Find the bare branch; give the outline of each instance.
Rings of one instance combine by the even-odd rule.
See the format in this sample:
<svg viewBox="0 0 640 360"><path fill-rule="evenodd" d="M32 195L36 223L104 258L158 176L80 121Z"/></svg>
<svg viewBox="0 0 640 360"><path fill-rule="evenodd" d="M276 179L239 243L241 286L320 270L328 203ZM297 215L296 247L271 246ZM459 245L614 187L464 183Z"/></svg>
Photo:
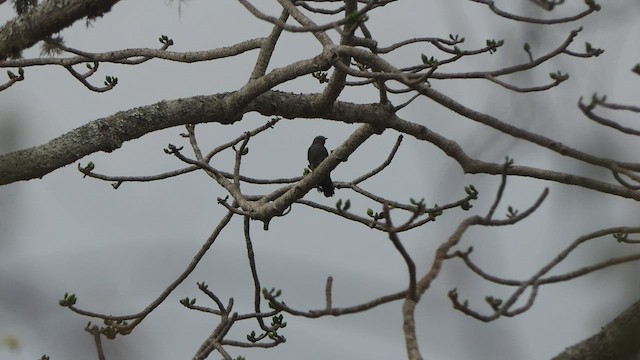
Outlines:
<svg viewBox="0 0 640 360"><path fill-rule="evenodd" d="M234 214L229 211L221 220L207 240L196 254L182 274L167 287L155 300L139 313L128 315L114 316L85 311L69 305L69 309L81 315L107 320L118 321L134 320L131 324L122 327L118 329L120 332L127 333L131 332L140 322L169 296L177 286L181 284L191 273L218 237L220 233L229 222Z"/></svg>
<svg viewBox="0 0 640 360"><path fill-rule="evenodd" d="M607 267L640 259L640 254L611 259L564 274L545 278L542 277L549 272L572 253L578 246L586 242L606 235L624 233L640 233L640 227L616 227L596 231L580 237L575 240L564 250L527 280L522 281L508 280L489 275L469 260L471 249L467 252L456 252L453 256L462 258L470 269L485 279L495 283L517 287L513 294L504 302L490 302L495 311L490 315L483 315L471 309L465 304L460 303L457 299L457 291L452 289L449 296L455 308L470 316L485 322L496 320L501 316L514 316L523 312L531 307L540 285L555 283L570 280ZM526 305L514 310L510 309L529 286L532 290Z"/></svg>
<svg viewBox="0 0 640 360"><path fill-rule="evenodd" d="M597 106L599 106L615 110L626 110L634 112L640 112L640 107L606 103L603 98L598 98L596 93L593 95L591 104L587 105L582 102L582 96L579 100L578 107L583 113L586 116L590 119L602 125L610 127L626 134L640 136L640 130L635 129L623 126L612 120L600 116L593 113L593 109Z"/></svg>
<svg viewBox="0 0 640 360"><path fill-rule="evenodd" d="M403 139L403 135L399 135L394 146L391 151L387 158L381 165L369 172L351 181L350 184L356 185L374 176L379 173L390 164L396 153Z"/></svg>
<svg viewBox="0 0 640 360"><path fill-rule="evenodd" d="M490 221L492 218L494 213L502 198L503 193L506 186L507 176L508 171L509 167L513 164L512 160L507 158L503 166L503 172L502 172L500 185L496 195L496 197L489 211L485 217L486 220Z"/></svg>
<svg viewBox="0 0 640 360"><path fill-rule="evenodd" d="M254 69L250 77L252 79L256 79L262 76L264 76L274 50L275 50L275 46L280 37L282 30L282 28L278 26L275 26L272 31L270 35L262 43L258 57L255 64ZM278 20L285 24L290 14L284 9L282 13Z"/></svg>
<svg viewBox="0 0 640 360"><path fill-rule="evenodd" d="M255 257L251 240L250 235L250 218L245 215L243 223L244 235L247 252L247 257L249 262L249 266L251 273L254 285L254 310L257 314L261 311L260 307L261 297L261 287L258 275L255 261ZM260 326L265 332L270 330L265 324L262 318L258 317L257 319Z"/></svg>
<svg viewBox="0 0 640 360"><path fill-rule="evenodd" d="M403 258L407 266L409 275L409 285L408 287L407 298L417 302L416 281L416 273L415 264L411 257L402 244L395 230L391 220L390 211L388 204L385 204L383 208L386 223L386 227L388 230L389 238ZM416 211L415 216L419 213ZM411 222L414 220L410 220L407 222Z"/></svg>
<svg viewBox="0 0 640 360"><path fill-rule="evenodd" d="M378 306L405 298L407 293L405 290L400 292L380 297L365 303L353 306L341 308L334 308L317 310L301 311L293 309L284 303L277 300L270 295L265 295L266 298L273 304L275 308L295 316L299 316L309 318L317 318L325 316L339 316L363 312Z"/></svg>
<svg viewBox="0 0 640 360"><path fill-rule="evenodd" d="M209 50L185 52L177 52L160 49L136 48L99 53L94 53L75 51L84 55L78 56L58 58L54 57L22 59L16 59L0 61L0 67L23 67L53 65L68 66L91 62L115 63L124 64L135 64L140 62L140 59L132 60L132 58L155 59L160 59L186 63L191 63L207 61L236 56L251 50L259 49L265 41L265 38L257 38L241 42L231 46L217 48Z"/></svg>
<svg viewBox="0 0 640 360"><path fill-rule="evenodd" d="M327 279L325 287L325 300L326 304L325 309L328 310L332 309L332 291L333 277L329 276Z"/></svg>
<svg viewBox="0 0 640 360"><path fill-rule="evenodd" d="M91 334L94 338L94 342L96 347L98 358L100 360L105 360L106 358L102 344L102 342L100 328L96 325L91 326L91 322L85 327L85 331L86 331Z"/></svg>
<svg viewBox="0 0 640 360"><path fill-rule="evenodd" d="M75 78L79 81L88 89L92 91L100 93L108 91L112 89L117 84L117 80L115 83L109 83L102 87L97 87L89 83L86 79L95 73L93 69L89 71L89 72L85 74L81 74L76 71L70 66L65 66L65 69ZM97 69L97 66L94 68Z"/></svg>

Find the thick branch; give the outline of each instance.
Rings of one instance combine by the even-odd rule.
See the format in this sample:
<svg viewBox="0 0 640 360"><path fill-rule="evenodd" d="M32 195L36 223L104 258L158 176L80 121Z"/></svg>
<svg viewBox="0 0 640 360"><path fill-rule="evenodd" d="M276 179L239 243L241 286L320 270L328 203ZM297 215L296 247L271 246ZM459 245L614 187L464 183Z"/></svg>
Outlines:
<svg viewBox="0 0 640 360"><path fill-rule="evenodd" d="M603 328L600 332L585 340L568 348L560 354L553 358L555 360L576 360L605 359L633 359L640 350L640 341L638 341L638 334L640 334L640 300L632 305L626 310Z"/></svg>
<svg viewBox="0 0 640 360"><path fill-rule="evenodd" d="M0 59L3 60L8 57L18 55L21 51L30 47L36 43L62 30L71 25L76 21L85 17L91 18L101 16L120 0L49 0L36 7L32 10L9 21L0 30Z"/></svg>
<svg viewBox="0 0 640 360"><path fill-rule="evenodd" d="M239 118L229 116L229 111L223 100L227 94L221 94L212 96L198 96L170 101L162 101L152 105L136 108L107 117L92 121L43 145L0 156L0 184L6 184L17 181L39 178L55 170L82 158L87 155L100 151L110 152L120 148L123 142L136 139L146 134L159 130L188 123L219 122L225 124L231 124Z"/></svg>
<svg viewBox="0 0 640 360"><path fill-rule="evenodd" d="M68 165L94 152L115 150L124 142L158 130L180 125L213 122L229 124L240 119L241 114L233 114L227 98L236 92L166 101L121 112L111 116L93 121L53 140L46 144L0 156L0 186L17 181L39 178L58 168ZM320 118L348 123L367 123L378 129L391 128L420 140L428 141L456 160L466 173L502 174L503 165L476 160L468 156L457 143L419 124L404 120L391 114L392 108L379 104L357 104L337 100L329 110L322 109L318 94L297 94L274 91L266 91L244 106L244 113L254 111L266 116L280 116L284 118ZM594 190L640 201L640 192L625 187L571 174L523 166L511 166L507 175L525 176L588 188ZM635 164L618 163L612 160L600 159L602 163L622 166L630 170Z"/></svg>

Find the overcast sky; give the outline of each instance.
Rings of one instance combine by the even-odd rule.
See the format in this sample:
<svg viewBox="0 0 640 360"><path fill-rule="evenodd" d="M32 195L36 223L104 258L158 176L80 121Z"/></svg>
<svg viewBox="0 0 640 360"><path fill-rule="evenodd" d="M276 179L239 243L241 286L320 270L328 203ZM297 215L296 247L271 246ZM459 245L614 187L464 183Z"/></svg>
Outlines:
<svg viewBox="0 0 640 360"><path fill-rule="evenodd" d="M82 309L117 315L139 312L179 275L226 212L215 200L225 192L201 172L150 184L124 184L116 191L107 183L84 177L71 165L38 179L0 187L0 336L11 333L21 341L18 353L0 349L0 358L33 360L46 353L53 359L89 359L96 355L91 337L82 330L89 320L57 306L64 292L76 293ZM558 46L578 25L585 28L571 49L581 51L585 40L607 51L595 60L562 56L527 74L506 78L522 86L547 84L549 71L570 72L571 81L542 94L515 94L481 80L433 82L432 86L470 107L595 155L637 162L637 141L587 121L576 108L578 97L605 92L613 102L638 104L638 78L629 71L640 58L637 42L640 6L633 0L604 3L602 11L574 24L546 27L516 24L493 16L485 6L468 1L415 1L402 1L371 13L368 26L382 46L411 37L464 35L464 49L481 48L489 37L507 41L503 50L452 67L449 71L494 69L527 61L521 45L527 40L537 56ZM546 359L596 332L639 297L638 264L629 264L565 283L542 288L533 308L517 318L482 323L453 310L446 293L453 288L476 309L489 314L484 295L507 296L510 290L485 283L457 262L451 260L418 306L416 317L422 354L429 359ZM0 151L7 152L41 144L90 121L156 101L236 90L247 80L257 51L209 63L179 64L156 59L139 66L101 65L95 83L99 85L106 74L119 77L118 87L104 94L91 93L60 67L26 68L26 80L0 93ZM404 289L407 282L406 266L385 235L297 204L288 216L274 220L266 233L260 223L252 223L252 234L262 285L282 289L286 303L302 310L323 308L325 277L334 276L334 306L349 306ZM493 275L526 280L578 236L603 227L638 224L636 203L566 186L512 178L498 213L504 214L508 205L525 210L547 186L552 193L536 214L514 227L470 230L463 239L460 249L473 245L476 261ZM269 34L271 26L252 17L237 1L191 1L178 12L177 4L164 1L139 0L118 2L111 12L88 27L81 21L63 32L67 46L94 52L137 47L160 47L157 38L165 34L174 40L173 51L210 49ZM184 309L177 300L197 296L199 305L210 306L195 285L203 280L224 300L234 296L237 311L251 311L253 290L242 232L242 219L233 219L193 274L131 335L104 343L108 359L189 359L216 325L216 319ZM432 224L401 235L422 275L432 259L434 251L464 217L487 212L499 183L498 177L463 175L459 166L436 148L406 136L393 164L377 177L363 184L364 189L401 201L424 197L429 205L451 202L464 196L463 187L474 183L481 195L471 212L451 211ZM256 359L308 358L395 359L406 356L399 301L363 314L314 320L284 316L289 325L282 333L289 341L272 350L228 349L232 355ZM519 164L562 170L606 179L607 175L475 124L427 100L418 100L399 114L459 142L471 157L499 163L507 154ZM243 167L245 175L264 178L300 176L306 164L306 150L315 135L326 135L329 150L339 146L356 127L322 120L285 120L251 141ZM112 153L91 154L80 162L94 161L97 172L112 175L149 175L182 167L178 160L162 152L168 143L187 146L180 127L147 135ZM371 139L331 174L335 181L349 181L382 163L399 134L388 131ZM633 253L633 248L603 238L574 253L555 273L562 273L614 256ZM284 34L274 55L273 67L315 55L321 47L310 34ZM204 151L269 120L257 114L248 114L240 124L197 126ZM347 190L339 189L332 200L312 191L304 198L332 206L338 198L351 199L353 211L363 213L372 204ZM401 67L417 62L421 53L438 55L431 47L411 47L388 59ZM277 88L298 93L322 91L316 80L306 78ZM371 88L346 91L341 100L370 103L378 99ZM524 1L496 3L520 14L548 16ZM584 7L583 1L570 1L563 15ZM0 7L1 21L14 16L8 3ZM232 336L241 340L254 326L232 330ZM263 9L278 17L278 8L261 0ZM230 170L228 154L216 165ZM246 186L254 193L266 193L269 189ZM38 48L24 52L25 57L38 56Z"/></svg>

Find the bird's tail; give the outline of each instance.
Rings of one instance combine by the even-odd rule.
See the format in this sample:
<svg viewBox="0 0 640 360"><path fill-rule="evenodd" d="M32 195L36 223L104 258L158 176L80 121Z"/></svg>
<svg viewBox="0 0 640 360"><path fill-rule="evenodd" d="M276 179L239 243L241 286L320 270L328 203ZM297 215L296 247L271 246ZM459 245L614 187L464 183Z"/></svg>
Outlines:
<svg viewBox="0 0 640 360"><path fill-rule="evenodd" d="M328 176L321 182L320 187L325 197L329 197L333 196L335 192L334 191L335 188L333 183L330 177Z"/></svg>

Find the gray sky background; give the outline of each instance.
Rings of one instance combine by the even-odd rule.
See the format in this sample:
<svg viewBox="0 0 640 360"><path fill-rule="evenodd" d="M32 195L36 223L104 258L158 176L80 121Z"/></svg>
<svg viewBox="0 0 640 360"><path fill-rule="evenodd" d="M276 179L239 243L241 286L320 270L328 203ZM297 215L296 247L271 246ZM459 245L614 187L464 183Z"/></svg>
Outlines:
<svg viewBox="0 0 640 360"><path fill-rule="evenodd" d="M226 211L215 201L225 193L201 172L151 184L124 184L115 192L108 183L83 178L72 165L39 179L0 187L0 333L17 335L22 347L16 354L0 348L0 358L33 360L45 353L55 360L95 358L92 339L83 329L88 320L57 306L65 291L78 295L78 308L117 315L139 312L181 273ZM549 27L524 25L497 18L483 5L461 1L402 1L372 13L367 24L383 46L411 37L460 35L466 38L464 49L483 47L487 38L504 39L507 44L494 55L470 59L447 71L494 69L527 61L521 45L527 40L537 56L557 47L574 27L586 28L570 48L580 52L586 40L606 51L597 59L578 59L563 55L534 71L505 79L522 86L547 84L549 71L570 72L571 80L543 94L514 94L482 80L433 82L432 86L470 107L596 155L637 162L637 140L598 126L581 116L575 104L581 95L588 99L595 90L615 102L637 104L639 81L629 70L640 58L637 42L640 6L634 0L604 2L602 11L574 24ZM510 290L483 282L458 262L450 261L420 303L416 316L422 353L429 359L544 359L593 334L639 297L638 264L627 264L566 283L542 288L533 308L519 317L484 324L453 310L446 294L452 287L477 310L489 312L483 296L507 297ZM93 82L100 84L106 74L119 77L117 88L101 95L87 90L61 67L26 68L26 80L0 94L0 151L7 152L40 144L95 119L162 100L236 90L248 79L256 51L235 58L196 64L179 64L155 59L137 67L102 64ZM334 276L334 306L348 306L403 289L407 281L406 266L384 234L297 205L288 216L273 221L269 232L262 231L262 224L252 223L252 235L263 286L283 289L286 303L300 309L323 308L325 277ZM631 201L551 183L511 178L499 214L504 214L508 204L523 210L548 186L552 194L534 215L514 227L470 230L459 247L474 246L475 261L492 274L525 280L576 238L599 228L637 224L637 205ZM119 2L110 13L87 28L82 21L63 33L68 46L95 52L136 47L158 47L157 37L164 34L175 40L174 51L209 49L268 34L272 26L255 19L237 1L191 1L178 12L177 5L163 1L139 0ZM177 300L196 296L200 305L210 305L196 288L196 282L205 281L224 301L233 296L238 312L252 309L252 288L240 218L233 220L192 275L130 336L104 342L108 359L189 359L215 326L216 319L184 309ZM424 197L429 205L449 203L464 196L463 186L474 183L481 195L470 212L452 211L430 225L401 236L423 274L439 244L446 239L463 217L487 212L499 183L498 177L463 175L458 165L434 147L406 136L395 160L382 174L364 184L365 189L399 201ZM285 315L287 343L271 350L230 349L233 356L243 355L250 359L315 358L384 359L405 357L399 301L363 314L310 320ZM475 124L423 98L400 114L459 142L468 154L481 160L499 162L508 154L518 163L609 179L603 173ZM327 147L333 150L356 128L327 120L284 120L249 143L250 152L243 162L244 175L263 178L299 176L306 165L306 150L316 134L328 136ZM177 160L161 151L169 143L186 146L181 127L158 132L128 143L116 152L92 154L80 163L96 162L96 172L113 175L147 175L182 167ZM371 139L331 174L335 181L348 181L372 169L384 160L399 134L388 131ZM558 274L614 256L633 253L633 247L602 238L577 251L553 273ZM273 67L315 55L321 47L310 34L285 34L276 49ZM205 151L269 120L249 113L239 125L198 125L201 144ZM330 206L339 198L351 198L353 210L364 214L371 204L346 190L339 190L331 201L312 191L304 197ZM417 45L388 58L399 66L415 63L421 53L443 57L431 48ZM309 76L278 88L285 91L318 92L322 86ZM497 5L521 14L548 16L524 1L496 1ZM371 89L347 90L341 100L375 103L378 95ZM584 8L583 1L569 1L555 17ZM13 17L9 5L0 6L0 21ZM229 170L231 157L228 153L214 164ZM244 327L231 331L240 340L254 327ZM260 1L261 8L277 16L277 6ZM37 56L39 50L25 51L25 57ZM267 189L244 186L257 193ZM632 125L633 118L618 113Z"/></svg>

